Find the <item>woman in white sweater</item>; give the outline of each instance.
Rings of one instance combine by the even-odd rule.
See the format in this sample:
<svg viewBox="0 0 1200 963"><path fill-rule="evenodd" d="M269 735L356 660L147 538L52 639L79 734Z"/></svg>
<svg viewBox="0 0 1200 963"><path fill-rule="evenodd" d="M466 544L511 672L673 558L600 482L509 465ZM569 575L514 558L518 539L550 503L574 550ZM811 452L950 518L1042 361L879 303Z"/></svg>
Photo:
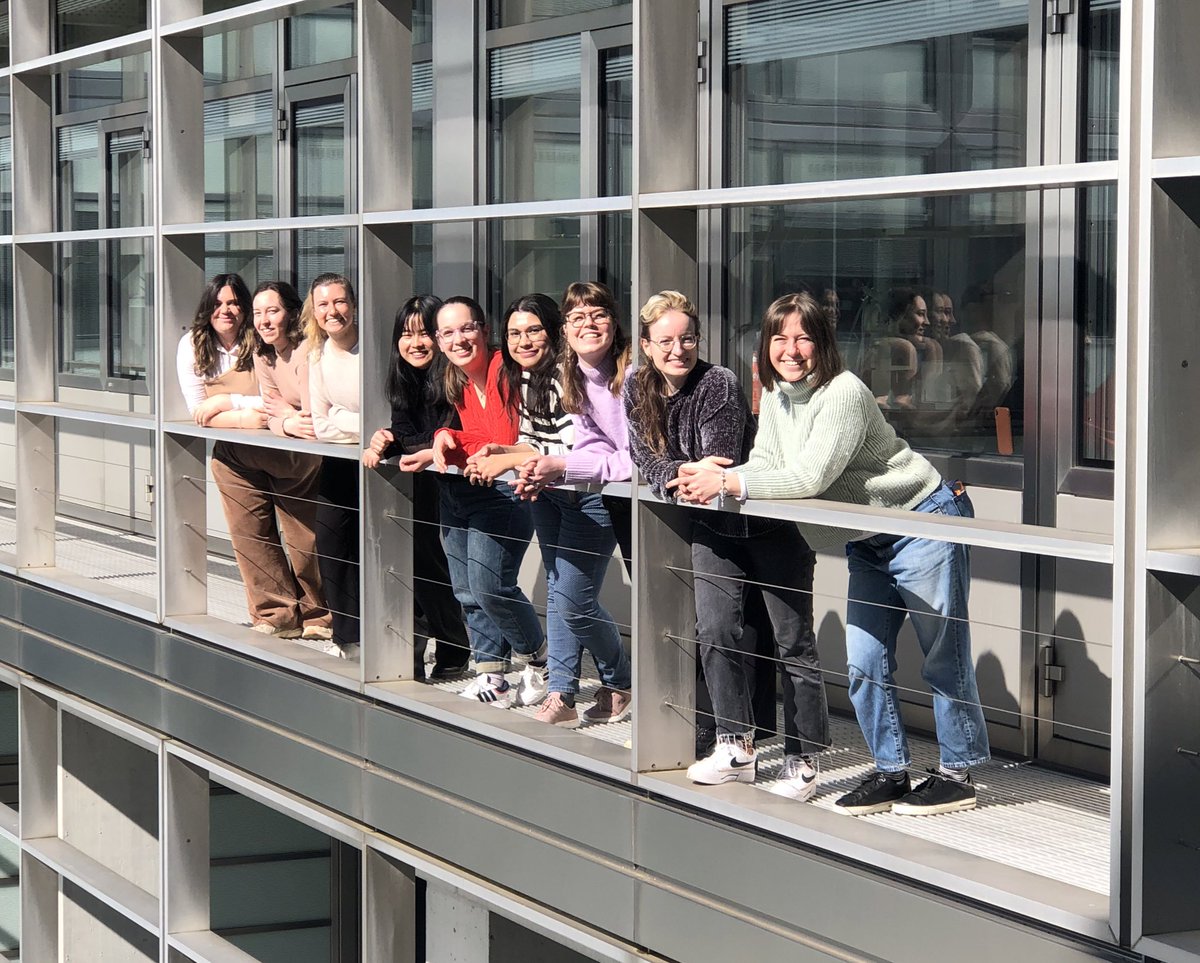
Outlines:
<svg viewBox="0 0 1200 963"><path fill-rule="evenodd" d="M847 545L850 572L847 632L850 697L876 768L857 788L836 801L842 811L856 815L890 810L900 814L931 814L973 808L977 799L967 768L987 761L990 754L971 653L968 612L969 554L966 545L905 536L877 534L857 538ZM973 518L973 507L961 484L947 485L930 463L895 435L864 382L843 369L833 328L811 295L795 294L776 299L765 314L757 362L764 389L757 438L745 465L734 470L729 459L710 458L682 466L676 486L679 498L704 503L716 498L823 498L859 504ZM932 690L941 765L913 790L906 770L911 761L893 678L897 638L906 609L924 654L923 677Z"/></svg>

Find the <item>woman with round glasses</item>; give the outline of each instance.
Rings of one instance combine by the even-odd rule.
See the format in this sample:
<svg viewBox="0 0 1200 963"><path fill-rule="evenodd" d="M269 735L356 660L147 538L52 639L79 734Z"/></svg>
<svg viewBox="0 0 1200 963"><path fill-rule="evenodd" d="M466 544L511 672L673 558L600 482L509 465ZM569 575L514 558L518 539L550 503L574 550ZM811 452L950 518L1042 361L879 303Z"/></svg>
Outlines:
<svg viewBox="0 0 1200 963"><path fill-rule="evenodd" d="M584 649L592 654L602 680L594 705L582 713L583 723L615 723L628 717L631 707L631 665L614 621L599 599L618 536L601 494L548 488L557 481L577 483L628 480L631 473L626 424L619 397L630 355L628 343L617 322L618 308L607 286L579 281L568 287L563 299L565 349L561 371L552 352L538 368L526 368L520 440L526 447L517 491L530 499L547 579L548 604L549 696L536 717L541 721L567 728L577 728L582 718L575 705ZM549 437L545 425L557 422L555 437ZM540 390L539 379L547 380L549 391Z"/></svg>
<svg viewBox="0 0 1200 963"><path fill-rule="evenodd" d="M851 701L877 769L836 802L843 812L858 815L890 810L899 814L926 815L974 808L977 796L967 770L988 760L990 753L971 654L968 610L969 553L966 545L921 538L876 534L853 539L847 547L850 574L846 637ZM765 311L757 362L763 385L760 432L749 458L722 455L681 466L676 489L680 497L701 503L726 495L742 498L824 498L856 504L973 518L973 506L962 485L948 486L930 463L897 437L867 386L843 367L832 325L809 294L791 294L778 299ZM925 658L921 673L932 690L941 765L913 790L907 770L911 760L894 684L896 643L906 610Z"/></svg>
<svg viewBox="0 0 1200 963"><path fill-rule="evenodd" d="M435 434L432 447L433 465L443 473L451 464L463 470L465 476L446 476L441 487L440 515L442 535L454 590L466 617L477 678L460 694L500 708L539 704L546 696L546 649L541 624L530 602L517 584L520 566L534 531L530 513L506 481L487 482L485 466L473 462L467 478L468 459L489 444L512 445L517 441L519 394L503 377L503 355L488 346L486 321L481 307L472 298L460 296L447 299L437 313L437 339L447 360L444 393L459 415L461 429L442 428ZM513 661L521 666L520 684L513 688L504 676L510 650Z"/></svg>
<svg viewBox="0 0 1200 963"><path fill-rule="evenodd" d="M435 638L434 661L428 678L444 679L458 676L468 665L470 649L461 608L451 588L449 568L439 535L438 475L424 470L432 463L432 436L441 427L459 427L458 417L444 395L445 362L436 340L436 315L442 300L432 295L418 295L405 302L394 317L386 391L391 407L391 427L375 431L363 456L364 467L375 468L386 458L398 457L400 470L413 472L413 521L412 548L415 573L413 592L424 632L417 635L414 660L418 673L423 669L427 639Z"/></svg>
<svg viewBox="0 0 1200 963"><path fill-rule="evenodd" d="M785 767L772 791L803 801L814 795L817 778L816 754L829 745L828 715L813 626L812 585L815 556L794 525L774 520L711 512L696 512L692 519L692 559L697 633L704 673L712 702L717 741L712 753L689 767L688 778L697 783L754 782L757 768L751 686L745 663L753 656L744 627L747 580L760 585L784 670ZM648 360L627 383L625 401L633 459L657 495L671 499L682 466L708 456L744 460L750 451L757 426L734 372L698 359L698 317L694 305L679 292L667 291L651 297L641 309L641 343Z"/></svg>

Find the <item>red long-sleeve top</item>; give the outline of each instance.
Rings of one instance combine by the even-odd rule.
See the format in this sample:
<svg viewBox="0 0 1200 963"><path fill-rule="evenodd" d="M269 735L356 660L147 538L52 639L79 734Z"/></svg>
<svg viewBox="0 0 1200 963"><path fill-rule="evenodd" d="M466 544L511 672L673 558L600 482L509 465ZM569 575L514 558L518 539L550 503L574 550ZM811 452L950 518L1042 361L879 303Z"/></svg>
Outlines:
<svg viewBox="0 0 1200 963"><path fill-rule="evenodd" d="M462 425L462 429L442 428L436 434L449 433L459 447L447 453L447 463L464 468L467 457L475 453L488 443L511 445L516 442L518 435L518 406L514 398L512 404L505 404L500 393L500 376L503 360L501 352L495 350L490 357L485 388L486 406L482 405L473 386L468 385L464 391L462 403L456 406Z"/></svg>

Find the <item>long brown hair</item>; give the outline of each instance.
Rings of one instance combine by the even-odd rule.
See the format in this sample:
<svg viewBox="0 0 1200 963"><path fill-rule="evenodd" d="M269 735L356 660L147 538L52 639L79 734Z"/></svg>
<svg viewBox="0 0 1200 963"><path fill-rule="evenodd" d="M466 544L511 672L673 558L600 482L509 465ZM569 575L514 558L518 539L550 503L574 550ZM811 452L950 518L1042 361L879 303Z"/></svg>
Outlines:
<svg viewBox="0 0 1200 963"><path fill-rule="evenodd" d="M457 408L462 406L466 386L469 379L465 372L455 364L448 362L445 367L444 376L445 395L450 404ZM459 304L466 307L473 322L478 326L483 337L485 354L491 350L487 342L487 328L486 317L482 308L472 297L459 295L448 298L442 303L440 310L448 305ZM505 398L505 404L515 404L517 399Z"/></svg>
<svg viewBox="0 0 1200 963"><path fill-rule="evenodd" d="M658 455L665 455L668 449L667 424L667 399L671 393L669 384L651 360L639 366L633 376L634 402L631 411L631 429L637 430L646 444ZM649 327L669 311L678 311L689 317L692 329L698 331L699 317L695 306L683 293L667 290L651 296L641 308L639 335L644 342L650 340Z"/></svg>
<svg viewBox="0 0 1200 963"><path fill-rule="evenodd" d="M561 313L564 320L569 312L578 307L591 307L603 309L609 316L612 327L612 339L608 355L614 362L615 369L607 385L613 396L620 396L631 357L631 344L620 324L619 307L610 289L602 283L578 281L568 285L561 302ZM563 340L562 359L562 406L565 411L572 414L582 414L586 410L587 402L583 377L576 352L570 347L569 336Z"/></svg>
<svg viewBox="0 0 1200 963"><path fill-rule="evenodd" d="M192 323L190 334L194 358L194 370L196 375L206 380L215 378L219 371L218 338L211 325L212 316L218 305L220 292L226 286L231 288L241 310L241 325L237 338L237 359L235 371L248 371L253 369L257 335L252 322L252 305L249 290L239 274L217 274L209 281L202 295Z"/></svg>
<svg viewBox="0 0 1200 963"><path fill-rule="evenodd" d="M798 315L805 333L813 343L812 370L807 377L813 389L823 387L845 369L836 339L835 329L824 311L809 293L794 293L777 298L767 309L764 315L757 356L758 375L764 390L772 391L780 379L770 361L769 350L771 339L780 333L786 320L794 314Z"/></svg>

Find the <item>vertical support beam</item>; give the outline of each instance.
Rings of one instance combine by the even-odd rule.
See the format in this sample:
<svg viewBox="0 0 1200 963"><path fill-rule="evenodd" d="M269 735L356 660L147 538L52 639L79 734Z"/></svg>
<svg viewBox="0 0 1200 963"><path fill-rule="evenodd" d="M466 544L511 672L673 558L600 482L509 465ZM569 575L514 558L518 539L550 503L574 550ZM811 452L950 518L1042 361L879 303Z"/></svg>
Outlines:
<svg viewBox="0 0 1200 963"><path fill-rule="evenodd" d="M361 66L359 142L361 209L365 211L406 210L412 208L412 0L377 0L358 6L362 35L359 62Z"/></svg>
<svg viewBox="0 0 1200 963"><path fill-rule="evenodd" d="M22 851L20 888L21 892L21 940L20 949L22 958L28 960L56 961L60 959L58 906L59 902L59 878L54 871L29 854Z"/></svg>
<svg viewBox="0 0 1200 963"><path fill-rule="evenodd" d="M10 20L10 64L14 65L51 55L53 46L53 30L52 5L47 2L21 2L10 2L9 12Z"/></svg>
<svg viewBox="0 0 1200 963"><path fill-rule="evenodd" d="M18 411L15 416L17 479L16 492L17 514L16 563L17 569L51 567L55 565L55 419L48 415L33 415Z"/></svg>
<svg viewBox="0 0 1200 963"><path fill-rule="evenodd" d="M58 808L57 775L59 758L58 707L53 699L22 685L19 691L19 757L21 764L19 793L20 835L23 840L57 836L58 830ZM39 958L32 954L26 954L27 959Z"/></svg>
<svg viewBox="0 0 1200 963"><path fill-rule="evenodd" d="M489 959L489 912L485 906L469 898L458 889L439 882L427 880L426 891L426 963L486 963Z"/></svg>
<svg viewBox="0 0 1200 963"><path fill-rule="evenodd" d="M417 882L415 871L368 847L363 851L362 960L408 960L417 958Z"/></svg>
<svg viewBox="0 0 1200 963"><path fill-rule="evenodd" d="M362 510L362 618L372 637L362 650L364 681L373 682L413 678L412 511L412 483L393 466L382 466L378 471L364 472ZM384 393L391 351L392 317L412 289L412 225L363 228L363 323L373 320L381 329L361 338L363 373L363 423L364 439L378 427L390 425L390 408Z"/></svg>
<svg viewBox="0 0 1200 963"><path fill-rule="evenodd" d="M159 131L158 142L159 199L162 223L198 223L204 220L203 65L203 39L199 36L174 36L163 39L160 45L161 80L160 115L154 126Z"/></svg>
<svg viewBox="0 0 1200 963"><path fill-rule="evenodd" d="M17 134L12 142L14 216L13 229L15 234L48 232L54 229L54 164L50 162L54 155L52 76L40 74L23 74L12 77L12 130ZM39 4L13 4L14 26L17 12L35 6L49 7L49 3ZM14 45L19 42L15 29L12 34Z"/></svg>
<svg viewBox="0 0 1200 963"><path fill-rule="evenodd" d="M210 785L207 772L165 750L161 754L160 837L162 841L161 872L162 911L161 932L167 934L207 931L210 923Z"/></svg>
<svg viewBox="0 0 1200 963"><path fill-rule="evenodd" d="M206 528L207 508L205 442L201 439L162 433L159 448L161 462L159 491L161 498L158 508L160 559L160 595L163 617L203 614L207 611L207 539Z"/></svg>

